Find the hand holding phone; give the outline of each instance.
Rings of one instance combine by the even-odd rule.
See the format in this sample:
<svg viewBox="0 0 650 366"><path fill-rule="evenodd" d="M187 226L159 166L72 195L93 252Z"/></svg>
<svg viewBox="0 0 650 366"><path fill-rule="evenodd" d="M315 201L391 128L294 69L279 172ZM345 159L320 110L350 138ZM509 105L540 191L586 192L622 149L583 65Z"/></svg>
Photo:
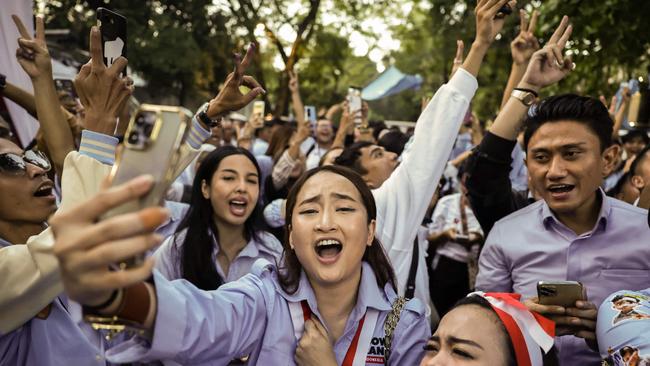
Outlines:
<svg viewBox="0 0 650 366"><path fill-rule="evenodd" d="M104 63L108 68L121 56L127 58L127 25L125 17L117 13L102 7L97 8L97 25L99 26L101 34L101 44ZM122 72L122 76L126 76L126 68Z"/></svg>
<svg viewBox="0 0 650 366"><path fill-rule="evenodd" d="M172 181L174 169L180 156L180 149L188 133L192 114L188 110L179 107L161 106L142 104L132 119L127 129L124 143L121 147L109 177L111 186L116 186L124 183L140 175L151 175L154 179L154 184L150 191L137 201L133 201L110 210L103 218L108 218L120 214L137 211L148 207L161 206L165 195ZM142 256L121 264L122 267L131 267L139 265L142 261Z"/></svg>
<svg viewBox="0 0 650 366"><path fill-rule="evenodd" d="M361 91L355 87L351 87L348 89L348 93L347 97L349 112L353 119L356 125L361 124L362 120L361 112L363 105L362 106Z"/></svg>
<svg viewBox="0 0 650 366"><path fill-rule="evenodd" d="M317 117L316 110L315 106L312 106L308 105L304 107L304 110L305 120L310 123L311 129L315 130L317 122Z"/></svg>
<svg viewBox="0 0 650 366"><path fill-rule="evenodd" d="M576 302L580 300L586 300L585 292L582 283L575 281L539 281L537 285L539 304L546 305L555 305L565 307L575 307Z"/></svg>

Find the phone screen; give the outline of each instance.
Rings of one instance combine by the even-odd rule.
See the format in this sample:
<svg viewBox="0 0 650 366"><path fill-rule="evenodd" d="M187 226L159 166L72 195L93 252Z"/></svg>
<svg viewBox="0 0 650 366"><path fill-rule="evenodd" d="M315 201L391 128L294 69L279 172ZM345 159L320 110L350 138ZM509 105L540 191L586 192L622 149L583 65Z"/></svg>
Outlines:
<svg viewBox="0 0 650 366"><path fill-rule="evenodd" d="M349 111L350 115L354 116L355 123L360 123L362 119L358 112L362 109L362 102L360 90L356 88L350 87L348 90L348 95L347 100L348 98Z"/></svg>
<svg viewBox="0 0 650 366"><path fill-rule="evenodd" d="M102 50L105 64L109 68L119 56L127 57L127 25L125 17L117 13L101 7L97 9L97 23L100 29L102 42ZM122 76L126 75L126 67L122 74Z"/></svg>

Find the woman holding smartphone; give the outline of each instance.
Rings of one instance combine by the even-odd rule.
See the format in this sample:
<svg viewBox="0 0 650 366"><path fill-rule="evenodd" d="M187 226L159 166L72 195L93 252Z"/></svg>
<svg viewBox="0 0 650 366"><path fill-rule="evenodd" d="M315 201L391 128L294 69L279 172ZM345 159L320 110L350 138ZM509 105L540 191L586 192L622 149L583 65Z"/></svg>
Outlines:
<svg viewBox="0 0 650 366"><path fill-rule="evenodd" d="M116 316L139 325L152 337L137 336L107 352L107 357L114 362L127 362L171 359L180 363L199 363L226 364L230 359L248 356L249 364L289 365L293 364L352 365L371 363L394 365L415 365L422 359L424 342L431 332L422 306L417 299L404 303L396 299L393 270L379 243L374 237L376 208L371 192L357 174L341 167L327 166L310 171L297 181L288 198L284 267L278 268L265 261L258 261L249 275L209 292L200 290L185 281L169 281L155 271L152 283L141 282L151 276L152 259L141 267L117 272L108 270L110 265L156 244L156 237L150 234L152 228L165 219L162 209L155 208L117 217L95 224L94 220L109 206L136 198L149 188L150 182L145 179L135 180L122 187L107 192L51 220L57 240L55 251L61 263L63 281L70 296L86 306L86 313L110 317ZM102 237L95 235L99 225L109 235Z"/></svg>
<svg viewBox="0 0 650 366"><path fill-rule="evenodd" d="M168 238L155 253L156 269L169 280L184 278L203 290L214 290L224 283L236 280L250 272L251 267L257 259L262 258L274 263L280 259L283 248L276 238L263 230L262 209L259 202L260 182L260 169L256 160L248 150L229 146L224 146L210 153L202 162L194 179L190 207L174 235Z"/></svg>

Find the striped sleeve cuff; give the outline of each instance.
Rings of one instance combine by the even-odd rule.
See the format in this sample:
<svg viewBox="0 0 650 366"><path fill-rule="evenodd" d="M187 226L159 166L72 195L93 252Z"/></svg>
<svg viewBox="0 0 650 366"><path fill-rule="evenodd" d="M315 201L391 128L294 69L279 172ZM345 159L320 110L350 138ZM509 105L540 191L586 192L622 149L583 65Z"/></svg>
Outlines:
<svg viewBox="0 0 650 366"><path fill-rule="evenodd" d="M192 148L198 150L201 146L211 135L211 131L204 128L203 127L195 115L192 119L192 126L189 133L186 141Z"/></svg>
<svg viewBox="0 0 650 366"><path fill-rule="evenodd" d="M88 130L83 130L79 151L80 154L88 156L108 165L113 165L115 160L115 153L116 147L119 141L116 137L98 133Z"/></svg>

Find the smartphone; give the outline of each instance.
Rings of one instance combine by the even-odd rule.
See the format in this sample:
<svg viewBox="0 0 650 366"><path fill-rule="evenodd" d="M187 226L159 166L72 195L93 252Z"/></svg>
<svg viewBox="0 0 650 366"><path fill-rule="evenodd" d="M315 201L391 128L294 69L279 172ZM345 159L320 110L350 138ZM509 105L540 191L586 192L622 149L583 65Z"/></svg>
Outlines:
<svg viewBox="0 0 650 366"><path fill-rule="evenodd" d="M56 90L60 92L65 92L67 96L71 97L76 99L77 97L74 87L74 84L72 80L68 79L54 79L54 82Z"/></svg>
<svg viewBox="0 0 650 366"><path fill-rule="evenodd" d="M308 121L313 129L316 129L317 119L316 107L314 106L309 106L309 105L304 107L304 113L306 121Z"/></svg>
<svg viewBox="0 0 650 366"><path fill-rule="evenodd" d="M256 114L263 117L265 112L265 102L263 101L255 101L253 105L253 114Z"/></svg>
<svg viewBox="0 0 650 366"><path fill-rule="evenodd" d="M353 87L349 87L348 92L347 99L349 107L349 111L350 115L354 116L354 120L355 124L359 125L362 121L361 114L357 112L362 109L362 102L360 89Z"/></svg>
<svg viewBox="0 0 650 366"><path fill-rule="evenodd" d="M554 305L566 307L574 307L577 300L585 300L583 284L576 281L538 281L537 288L539 303L543 305Z"/></svg>
<svg viewBox="0 0 650 366"><path fill-rule="evenodd" d="M497 13L497 18L501 17L501 18L506 16L512 13L513 11L510 5L506 3L501 7Z"/></svg>
<svg viewBox="0 0 650 366"><path fill-rule="evenodd" d="M104 62L109 68L115 60L121 56L127 57L127 25L125 17L117 13L100 6L97 10L97 24L100 30L102 50ZM122 73L122 77L126 75L126 67Z"/></svg>
<svg viewBox="0 0 650 366"><path fill-rule="evenodd" d="M117 207L109 211L104 218L139 210L143 208L162 205L164 197L172 181L174 169L180 156L180 149L188 134L192 116L190 111L181 107L163 106L142 104L131 119L127 128L124 141L117 154L115 163L109 176L110 185L115 186L126 182L140 175L149 174L154 177L154 184L149 193L135 202L131 202ZM120 268L129 268L141 264L144 258L138 257L120 264Z"/></svg>

